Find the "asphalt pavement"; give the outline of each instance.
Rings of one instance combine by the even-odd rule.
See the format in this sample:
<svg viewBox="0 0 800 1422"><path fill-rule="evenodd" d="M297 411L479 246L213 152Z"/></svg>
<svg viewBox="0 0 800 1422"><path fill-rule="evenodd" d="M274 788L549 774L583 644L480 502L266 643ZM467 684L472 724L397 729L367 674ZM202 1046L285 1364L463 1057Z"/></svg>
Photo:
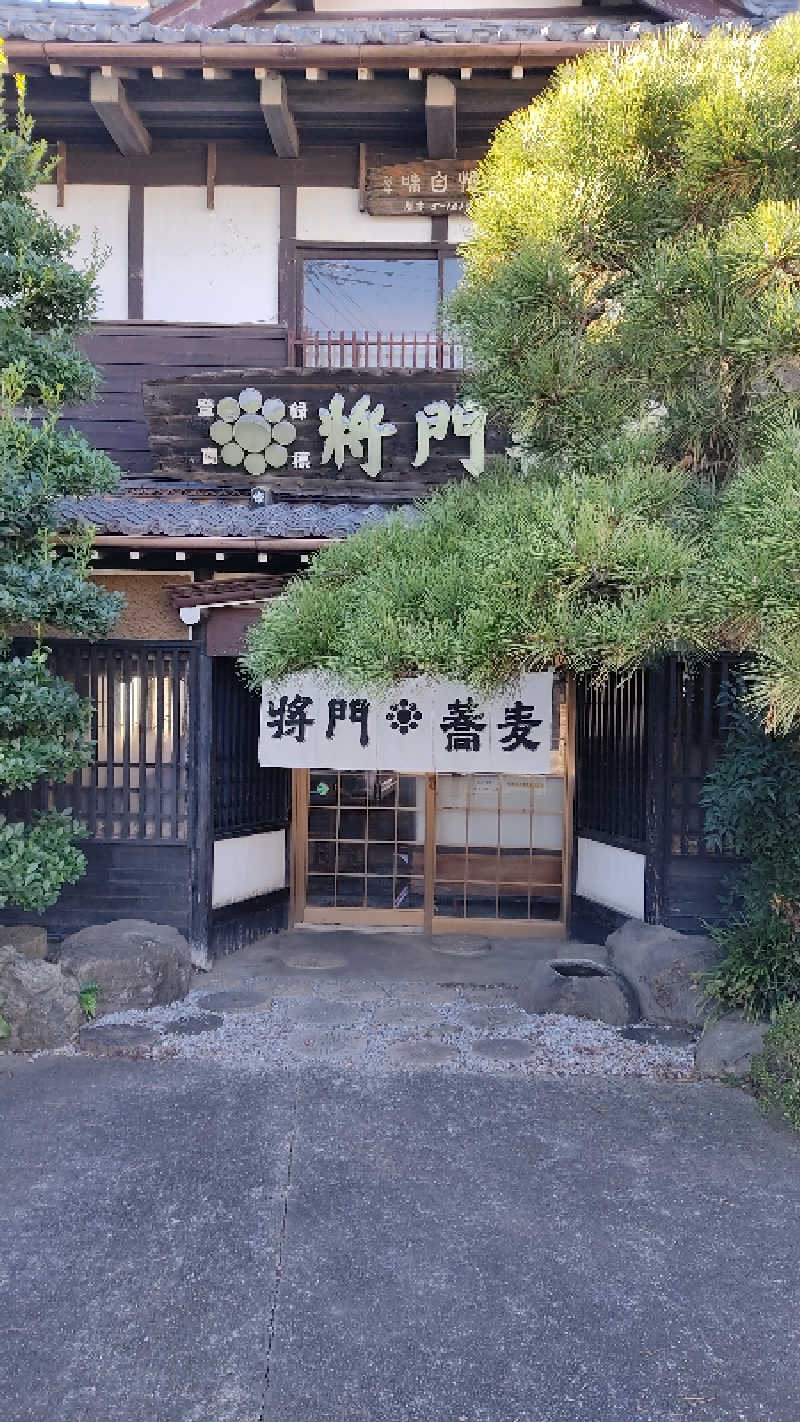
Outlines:
<svg viewBox="0 0 800 1422"><path fill-rule="evenodd" d="M795 1421L800 1413L798 1260L800 1240L800 1142L762 1119L749 1096L721 1085L623 1080L521 1080L419 1071L372 1078L330 1071L239 1071L207 1061L133 1061L54 1056L0 1062L0 1415L4 1422L581 1422Z"/></svg>

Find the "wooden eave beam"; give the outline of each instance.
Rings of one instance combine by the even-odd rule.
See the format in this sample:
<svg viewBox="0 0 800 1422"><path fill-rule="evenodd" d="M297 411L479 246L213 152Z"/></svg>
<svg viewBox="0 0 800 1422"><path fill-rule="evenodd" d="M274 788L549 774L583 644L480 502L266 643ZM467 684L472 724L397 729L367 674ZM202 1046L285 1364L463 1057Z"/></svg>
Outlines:
<svg viewBox="0 0 800 1422"><path fill-rule="evenodd" d="M219 549L237 551L313 551L321 549L333 542L341 541L340 537L325 538L313 537L240 537L210 535L172 536L139 534L131 535L111 535L100 533L93 538L93 545L99 547L137 549L146 552L155 549L179 549L209 551ZM57 535L56 542L66 543L70 540L67 535Z"/></svg>
<svg viewBox="0 0 800 1422"><path fill-rule="evenodd" d="M295 159L299 157L299 142L296 125L288 103L286 79L284 75L274 72L268 72L260 78L260 106L277 157Z"/></svg>
<svg viewBox="0 0 800 1422"><path fill-rule="evenodd" d="M94 70L109 65L143 68L154 65L173 66L188 70L214 66L246 71L259 67L280 71L302 71L307 67L354 72L359 68L372 69L377 73L418 66L427 73L470 67L474 73L493 70L509 72L518 63L529 69L552 69L562 61L590 51L610 48L603 40L558 42L532 41L526 43L407 45L368 45L356 46L267 44L263 45L195 43L161 44L147 41L129 45L100 42L30 41L7 38L4 46L7 59L16 63L59 64Z"/></svg>
<svg viewBox="0 0 800 1422"><path fill-rule="evenodd" d="M456 128L456 87L450 79L440 74L429 74L426 79L425 100L425 112L428 154L430 158L439 159L452 158L456 156L457 149Z"/></svg>
<svg viewBox="0 0 800 1422"><path fill-rule="evenodd" d="M122 154L126 156L140 156L150 154L152 138L127 99L123 81L117 77L104 75L96 71L91 74L90 87L90 98L93 107Z"/></svg>

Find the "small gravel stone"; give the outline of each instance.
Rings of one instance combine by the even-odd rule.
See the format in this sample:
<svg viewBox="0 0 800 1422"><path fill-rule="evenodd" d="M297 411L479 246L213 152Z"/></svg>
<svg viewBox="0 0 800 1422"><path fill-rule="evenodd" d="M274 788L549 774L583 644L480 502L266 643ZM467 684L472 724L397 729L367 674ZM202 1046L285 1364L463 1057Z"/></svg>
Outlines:
<svg viewBox="0 0 800 1422"><path fill-rule="evenodd" d="M331 1027L346 1027L363 1017L363 1009L358 1004L320 999L312 999L299 1008L298 1014L304 1022Z"/></svg>
<svg viewBox="0 0 800 1422"><path fill-rule="evenodd" d="M310 980L299 975L291 978L271 978L268 986L256 978L231 990L232 1008L224 1009L221 994L191 993L182 1002L146 1010L133 1010L104 1018L102 1025L146 1028L154 1036L152 1055L215 1059L221 1066L260 1073L273 1068L306 1068L313 1063L356 1073L363 1079L417 1066L434 1065L444 1073L506 1073L512 1068L520 1076L555 1078L594 1076L689 1080L695 1075L692 1044L670 1032L668 1040L643 1040L641 1026L635 1034L592 1020L557 1014L531 1014L507 998L514 985L482 983L425 984L394 981L377 985L316 975ZM217 1028L189 1036L174 1029L184 1019L218 1017ZM270 1001L247 1006L247 994L270 996ZM208 1012L213 997L218 1012Z"/></svg>
<svg viewBox="0 0 800 1422"><path fill-rule="evenodd" d="M520 1028L523 1023L528 1021L520 1007L499 1005L497 1006L470 1009L464 1016L465 1025L477 1030L492 1031L505 1028Z"/></svg>

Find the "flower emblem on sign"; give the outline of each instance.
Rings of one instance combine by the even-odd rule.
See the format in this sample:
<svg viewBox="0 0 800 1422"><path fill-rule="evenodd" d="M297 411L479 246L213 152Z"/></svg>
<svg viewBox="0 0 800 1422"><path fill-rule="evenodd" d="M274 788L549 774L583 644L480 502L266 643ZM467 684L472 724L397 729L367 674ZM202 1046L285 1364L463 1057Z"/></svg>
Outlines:
<svg viewBox="0 0 800 1422"><path fill-rule="evenodd" d="M286 418L286 408L284 402L276 398L264 399L260 391L246 387L237 398L228 395L217 401L215 415L209 429L210 437L219 450L222 462L232 468L242 466L252 476L263 475L268 468L279 469L288 462L288 447L295 441L297 431L294 424ZM213 407L198 413L214 414L213 402L207 402Z"/></svg>
<svg viewBox="0 0 800 1422"><path fill-rule="evenodd" d="M391 727L402 735L407 735L411 730L415 730L422 719L422 713L414 702L404 697L390 705L386 718Z"/></svg>

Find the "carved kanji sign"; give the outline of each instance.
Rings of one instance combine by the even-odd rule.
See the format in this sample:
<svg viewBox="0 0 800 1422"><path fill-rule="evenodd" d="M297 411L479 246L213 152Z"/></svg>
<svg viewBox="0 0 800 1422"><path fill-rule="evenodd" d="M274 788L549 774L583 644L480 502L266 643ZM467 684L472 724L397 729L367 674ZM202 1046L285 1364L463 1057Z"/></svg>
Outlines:
<svg viewBox="0 0 800 1422"><path fill-rule="evenodd" d="M273 499L336 499L365 502L401 502L419 498L450 479L482 475L492 454L505 450L502 432L487 426L486 414L461 387L459 372L287 368L280 370L215 371L147 385L145 395L155 467L160 475L235 490L259 504Z"/></svg>
<svg viewBox="0 0 800 1422"><path fill-rule="evenodd" d="M373 215L416 215L443 216L466 213L468 205L470 180L477 166L476 160L454 159L422 160L392 165L372 166L367 168L365 198L367 211Z"/></svg>

